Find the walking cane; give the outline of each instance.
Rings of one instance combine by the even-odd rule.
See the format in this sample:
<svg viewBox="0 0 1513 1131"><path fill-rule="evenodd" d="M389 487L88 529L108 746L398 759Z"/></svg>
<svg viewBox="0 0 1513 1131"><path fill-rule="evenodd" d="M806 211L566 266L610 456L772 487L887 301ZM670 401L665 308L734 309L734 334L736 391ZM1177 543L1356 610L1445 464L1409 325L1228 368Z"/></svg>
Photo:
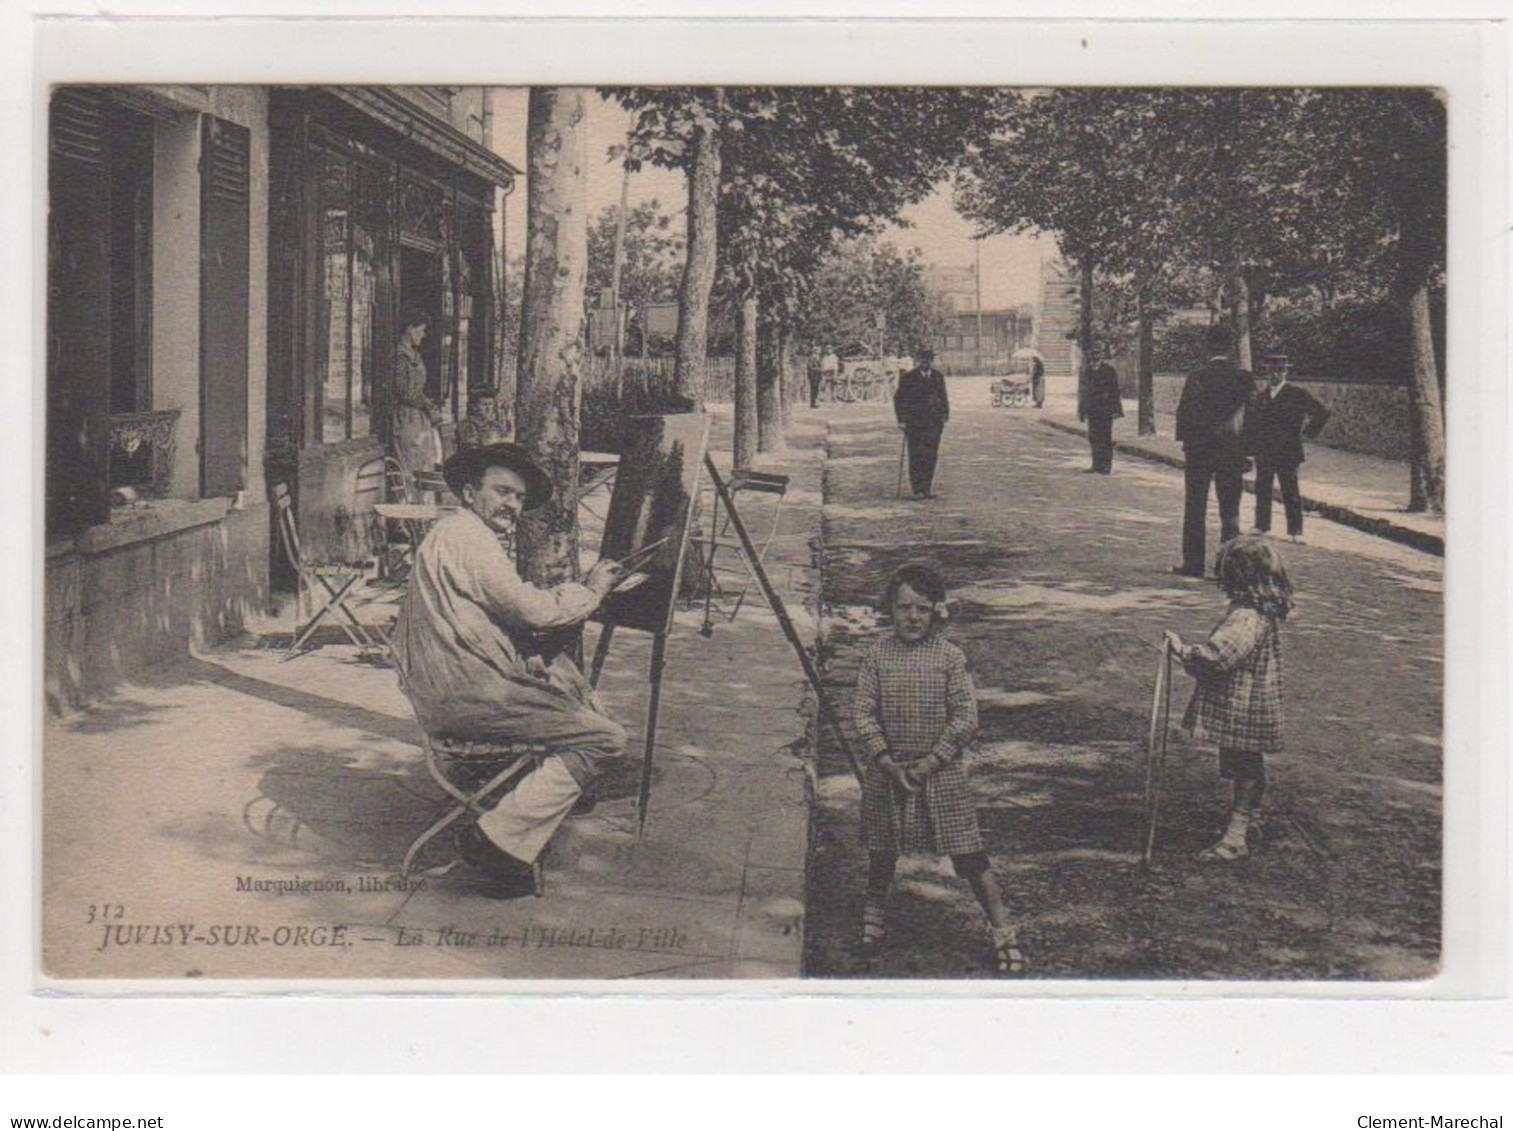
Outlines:
<svg viewBox="0 0 1513 1131"><path fill-rule="evenodd" d="M1167 750L1170 714L1172 653L1170 645L1163 641L1152 702L1150 727L1148 737L1148 756L1145 789L1145 801L1147 828L1141 866L1149 868L1152 862L1158 819L1162 771Z"/></svg>
<svg viewBox="0 0 1513 1131"><path fill-rule="evenodd" d="M903 495L905 468L907 452L907 433L901 432L901 442L897 483L897 497L901 499Z"/></svg>

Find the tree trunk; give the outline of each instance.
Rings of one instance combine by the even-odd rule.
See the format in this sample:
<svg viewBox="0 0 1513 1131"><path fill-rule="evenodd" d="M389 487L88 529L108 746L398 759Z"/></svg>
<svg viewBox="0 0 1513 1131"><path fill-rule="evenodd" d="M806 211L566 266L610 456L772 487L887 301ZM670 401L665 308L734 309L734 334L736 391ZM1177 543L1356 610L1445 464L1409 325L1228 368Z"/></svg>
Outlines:
<svg viewBox="0 0 1513 1131"><path fill-rule="evenodd" d="M1226 288L1226 296L1230 314L1235 364L1241 369L1253 372L1251 341L1251 326L1249 288L1242 269L1237 262L1232 261Z"/></svg>
<svg viewBox="0 0 1513 1131"><path fill-rule="evenodd" d="M793 334L785 322L779 327L778 370L779 374L778 387L781 424L785 434L791 422L791 417L788 384L788 373L793 347Z"/></svg>
<svg viewBox="0 0 1513 1131"><path fill-rule="evenodd" d="M764 453L780 453L786 451L782 398L783 373L782 364L781 331L775 316L770 313L761 313L758 321L756 350L758 451Z"/></svg>
<svg viewBox="0 0 1513 1131"><path fill-rule="evenodd" d="M577 575L579 545L576 502L580 390L585 358L582 344L587 256L586 172L587 134L585 126L587 87L530 88L527 149L528 225L523 314L518 358L517 439L553 479L554 498L520 525L519 558L523 577L548 586Z"/></svg>
<svg viewBox="0 0 1513 1131"><path fill-rule="evenodd" d="M715 279L717 263L717 203L721 164L721 151L718 127L712 124L698 128L692 141L693 158L687 174L689 198L687 221L686 261L679 295L679 320L676 341L675 381L677 392L693 401L697 408L703 409L706 387L705 377L710 297Z"/></svg>
<svg viewBox="0 0 1513 1131"><path fill-rule="evenodd" d="M1078 371L1077 406L1079 419L1084 419L1092 364L1094 307L1094 270L1092 257L1085 255L1079 259L1080 286L1079 297L1079 322L1078 341L1080 354Z"/></svg>
<svg viewBox="0 0 1513 1131"><path fill-rule="evenodd" d="M1156 434L1153 370L1153 320L1145 287L1141 286L1137 291L1138 349L1138 390L1137 431L1140 436L1152 436Z"/></svg>
<svg viewBox="0 0 1513 1131"><path fill-rule="evenodd" d="M734 467L741 469L749 468L754 461L758 448L757 331L758 301L754 294L748 292L741 301L737 343L734 389Z"/></svg>
<svg viewBox="0 0 1513 1131"><path fill-rule="evenodd" d="M1432 204L1433 196L1444 193L1444 184L1435 182L1433 170L1443 171L1443 110L1430 95L1424 107L1440 119L1438 130L1414 113L1415 98L1400 108L1392 139L1393 159L1386 164L1384 178L1398 229L1396 299L1405 316L1411 372L1408 388L1411 438L1409 511L1444 514L1446 466L1444 400L1434 342L1428 286L1444 261L1444 218Z"/></svg>
<svg viewBox="0 0 1513 1131"><path fill-rule="evenodd" d="M1222 208L1218 229L1220 247L1224 253L1224 299L1231 319L1232 357L1238 368L1253 372L1250 337L1250 304L1248 283L1244 276L1240 237L1241 219L1236 193L1243 161L1241 157L1243 102L1244 92L1238 88L1219 94L1217 142L1215 170L1219 180Z"/></svg>
<svg viewBox="0 0 1513 1131"><path fill-rule="evenodd" d="M1412 444L1409 511L1443 514L1445 489L1445 443L1443 408L1430 320L1428 284L1422 281L1407 294L1403 304L1407 322L1412 372L1409 391Z"/></svg>

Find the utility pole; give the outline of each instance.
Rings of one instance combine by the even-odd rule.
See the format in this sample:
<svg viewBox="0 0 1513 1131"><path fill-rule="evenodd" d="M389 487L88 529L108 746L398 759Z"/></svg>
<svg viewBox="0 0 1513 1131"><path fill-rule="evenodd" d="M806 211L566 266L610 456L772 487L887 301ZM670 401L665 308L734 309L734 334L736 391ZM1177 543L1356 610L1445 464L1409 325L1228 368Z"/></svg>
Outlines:
<svg viewBox="0 0 1513 1131"><path fill-rule="evenodd" d="M623 347L623 321L621 315L620 290L624 258L624 248L627 218L630 150L630 140L628 136L625 151L622 157L622 181L613 248L611 288L611 306L614 323L612 353L612 361L619 381Z"/></svg>
<svg viewBox="0 0 1513 1131"><path fill-rule="evenodd" d="M982 236L974 237L974 251L975 255L974 266L975 299L976 317L976 371L980 374L983 368L982 345L983 315L982 311L981 256Z"/></svg>

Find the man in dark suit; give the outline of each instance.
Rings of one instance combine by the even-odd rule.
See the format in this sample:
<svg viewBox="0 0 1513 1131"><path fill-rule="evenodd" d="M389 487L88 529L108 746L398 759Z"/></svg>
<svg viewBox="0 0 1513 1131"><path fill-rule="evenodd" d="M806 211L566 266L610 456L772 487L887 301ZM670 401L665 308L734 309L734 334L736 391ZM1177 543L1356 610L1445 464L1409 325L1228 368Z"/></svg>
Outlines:
<svg viewBox="0 0 1513 1131"><path fill-rule="evenodd" d="M925 347L918 352L919 364L900 377L894 400L896 417L907 443L910 483L915 498L930 498L941 436L949 414L949 404L943 374L933 369L933 351Z"/></svg>
<svg viewBox="0 0 1513 1131"><path fill-rule="evenodd" d="M1084 379L1079 400L1079 418L1087 422L1092 464L1088 471L1108 475L1111 471L1114 446L1112 436L1113 420L1124 415L1120 393L1117 370L1106 359L1084 371Z"/></svg>
<svg viewBox="0 0 1513 1131"><path fill-rule="evenodd" d="M1280 484L1289 536L1293 542L1302 543L1303 516L1298 479L1298 467L1304 460L1302 436L1316 437L1328 420L1329 411L1308 391L1288 382L1288 359L1280 354L1262 359L1268 384L1258 392L1247 413L1247 430L1250 448L1256 459L1256 494L1255 529L1260 534L1270 530L1273 476Z"/></svg>
<svg viewBox="0 0 1513 1131"><path fill-rule="evenodd" d="M1244 408L1254 392L1251 374L1234 366L1228 355L1230 336L1227 327L1210 326L1207 338L1209 360L1186 379L1177 408L1175 437L1184 447L1185 473L1185 499L1181 564L1172 571L1182 576L1202 578L1205 570L1205 546L1209 487L1211 480L1217 494L1221 526L1221 542L1239 535L1239 510L1245 461Z"/></svg>

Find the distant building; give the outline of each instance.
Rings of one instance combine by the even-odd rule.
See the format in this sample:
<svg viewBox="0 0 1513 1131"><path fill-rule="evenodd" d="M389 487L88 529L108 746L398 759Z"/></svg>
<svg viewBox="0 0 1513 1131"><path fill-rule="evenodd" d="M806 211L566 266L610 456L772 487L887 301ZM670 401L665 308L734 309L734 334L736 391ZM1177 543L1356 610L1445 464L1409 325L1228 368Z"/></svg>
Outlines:
<svg viewBox="0 0 1513 1131"><path fill-rule="evenodd" d="M1078 371L1078 351L1075 340L1078 324L1078 282L1074 271L1064 260L1052 257L1042 261L1039 299L1032 346L1042 354L1048 375L1071 376Z"/></svg>
<svg viewBox="0 0 1513 1131"><path fill-rule="evenodd" d="M977 281L974 267L970 265L964 266L940 266L930 265L925 268L925 280L928 287L943 296L954 311L975 309L977 302Z"/></svg>
<svg viewBox="0 0 1513 1131"><path fill-rule="evenodd" d="M935 337L931 342L936 354L936 363L945 373L1002 373L1007 371L1010 358L1016 349L1029 345L1033 336L1034 322L1032 312L1022 306L982 311L980 322L976 311L970 308L957 311L956 322L947 333Z"/></svg>

